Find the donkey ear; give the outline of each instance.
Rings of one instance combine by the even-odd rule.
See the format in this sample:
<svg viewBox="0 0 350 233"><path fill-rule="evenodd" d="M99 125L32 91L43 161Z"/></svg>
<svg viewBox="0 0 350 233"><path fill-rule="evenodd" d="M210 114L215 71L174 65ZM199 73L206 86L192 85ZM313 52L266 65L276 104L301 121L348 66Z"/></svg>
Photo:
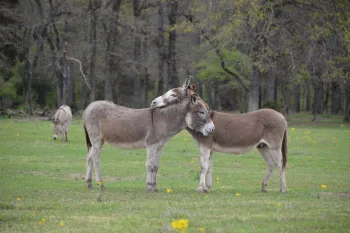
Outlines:
<svg viewBox="0 0 350 233"><path fill-rule="evenodd" d="M190 87L190 89L194 91L195 93L196 91L196 85L194 84L193 83Z"/></svg>
<svg viewBox="0 0 350 233"><path fill-rule="evenodd" d="M196 94L192 94L191 97L191 102L192 104L196 104L197 103L198 95Z"/></svg>
<svg viewBox="0 0 350 233"><path fill-rule="evenodd" d="M192 77L191 75L188 75L183 85L183 89L187 89L190 85L190 84Z"/></svg>

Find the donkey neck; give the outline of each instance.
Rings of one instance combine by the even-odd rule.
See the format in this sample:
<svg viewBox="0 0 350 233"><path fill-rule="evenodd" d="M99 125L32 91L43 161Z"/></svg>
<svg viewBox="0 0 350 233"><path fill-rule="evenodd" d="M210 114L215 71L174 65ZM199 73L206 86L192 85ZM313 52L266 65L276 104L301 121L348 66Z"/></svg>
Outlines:
<svg viewBox="0 0 350 233"><path fill-rule="evenodd" d="M182 130L186 127L186 119L185 121L186 116L189 111L189 107L190 101L187 97L180 102L168 106L163 108L160 108L152 109L153 113L152 112L153 118L153 129L156 130L160 128L165 133L176 133Z"/></svg>

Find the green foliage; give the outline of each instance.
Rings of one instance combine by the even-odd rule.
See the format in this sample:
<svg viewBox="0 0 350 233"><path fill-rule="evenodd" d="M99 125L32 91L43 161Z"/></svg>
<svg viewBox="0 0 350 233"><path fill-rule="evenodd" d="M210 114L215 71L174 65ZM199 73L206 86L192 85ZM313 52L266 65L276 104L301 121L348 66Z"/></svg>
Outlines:
<svg viewBox="0 0 350 233"><path fill-rule="evenodd" d="M299 69L296 75L296 80L298 84L301 83L306 82L310 80L310 73L305 66L303 67L301 67L300 71Z"/></svg>
<svg viewBox="0 0 350 233"><path fill-rule="evenodd" d="M20 95L18 95L19 88L23 85L21 81L21 77L23 72L23 63L21 63L17 62L15 66L12 68L11 73L12 75L8 78L4 76L0 76L0 97L5 98L10 101L20 100L23 101L24 97Z"/></svg>
<svg viewBox="0 0 350 233"><path fill-rule="evenodd" d="M270 108L275 110L279 112L281 112L282 108L281 104L277 101L266 101L265 103L264 101L263 108Z"/></svg>
<svg viewBox="0 0 350 233"><path fill-rule="evenodd" d="M214 50L210 50L203 59L200 60L195 66L195 67L200 69L200 72L198 74L198 78L202 80L215 79L223 80L226 79L232 79L231 75L224 71L221 65L220 59ZM240 77L244 79L244 78L249 77L251 70L251 63L249 58L245 55L237 50L233 50L229 51L224 49L221 51L227 68Z"/></svg>

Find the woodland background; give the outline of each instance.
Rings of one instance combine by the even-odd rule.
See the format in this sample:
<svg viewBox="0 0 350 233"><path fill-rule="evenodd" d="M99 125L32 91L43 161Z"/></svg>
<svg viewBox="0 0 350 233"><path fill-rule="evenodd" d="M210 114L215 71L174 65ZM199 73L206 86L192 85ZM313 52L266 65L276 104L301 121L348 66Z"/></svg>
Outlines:
<svg viewBox="0 0 350 233"><path fill-rule="evenodd" d="M83 109L92 101L102 99L110 100L118 104L135 108L147 107L152 99L173 87L178 87L189 73L194 76L198 94L214 109L245 112L265 107L270 107L288 114L302 111L315 113L344 114L344 120L350 121L350 4L348 0L153 0L1 0L0 5L0 109L20 109L32 115L46 106L53 109L63 104L69 104L74 112Z"/></svg>

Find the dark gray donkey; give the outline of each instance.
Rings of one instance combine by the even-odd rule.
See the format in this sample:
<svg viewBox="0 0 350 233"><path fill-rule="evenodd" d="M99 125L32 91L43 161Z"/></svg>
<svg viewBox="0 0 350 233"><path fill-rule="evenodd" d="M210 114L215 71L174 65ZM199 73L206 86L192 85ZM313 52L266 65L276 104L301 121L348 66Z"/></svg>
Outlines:
<svg viewBox="0 0 350 233"><path fill-rule="evenodd" d="M189 76L181 88L176 88L177 94L182 97L165 108L158 108L132 109L117 105L111 102L105 101L96 101L90 104L83 113L83 119L87 145L89 150L87 157L86 172L86 180L89 188L92 188L92 168L94 166L97 182L102 182L100 171L100 152L103 144L106 142L117 147L126 149L137 148L147 148L147 160L146 164L147 174L147 178L146 183L148 192L154 192L158 190L156 184L156 178L159 161L163 148L169 140L172 137L188 126L206 136L214 130L214 125L209 115L207 104L190 88L190 83L191 79Z"/></svg>

